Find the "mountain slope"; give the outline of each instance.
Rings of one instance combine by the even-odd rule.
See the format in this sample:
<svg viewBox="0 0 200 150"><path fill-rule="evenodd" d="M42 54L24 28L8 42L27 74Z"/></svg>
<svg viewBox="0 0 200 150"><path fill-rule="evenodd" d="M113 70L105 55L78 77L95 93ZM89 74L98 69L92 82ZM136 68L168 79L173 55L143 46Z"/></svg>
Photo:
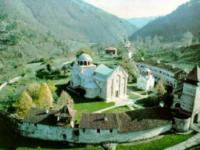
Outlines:
<svg viewBox="0 0 200 150"><path fill-rule="evenodd" d="M150 23L145 26L144 27L133 34L130 39L134 39L138 37L144 37L142 38L149 36L153 37L156 35L164 37L164 40L172 41L175 40L180 40L184 33L188 31L192 33L195 37L199 37L200 23L200 0L191 0L191 1L187 3L182 5L176 10L167 16L161 17Z"/></svg>
<svg viewBox="0 0 200 150"><path fill-rule="evenodd" d="M150 22L156 19L158 17L144 17L142 18L134 18L128 19L129 22L134 25L138 28L141 28L148 24Z"/></svg>
<svg viewBox="0 0 200 150"><path fill-rule="evenodd" d="M45 32L50 32L58 38L67 40L89 42L115 42L129 36L134 32L135 28L134 26L130 24L125 20L121 19L109 14L86 3L81 0L33 0L0 0L0 5L2 5L4 9L8 13L9 17L20 21L34 29L42 33Z"/></svg>

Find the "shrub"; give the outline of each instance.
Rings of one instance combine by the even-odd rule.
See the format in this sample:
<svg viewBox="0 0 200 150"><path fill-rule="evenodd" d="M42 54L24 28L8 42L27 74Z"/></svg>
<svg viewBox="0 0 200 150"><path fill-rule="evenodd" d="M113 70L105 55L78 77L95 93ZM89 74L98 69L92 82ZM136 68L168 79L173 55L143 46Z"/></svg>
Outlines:
<svg viewBox="0 0 200 150"><path fill-rule="evenodd" d="M165 85L163 80L160 80L157 84L155 88L156 92L157 93L159 97L163 97L167 92Z"/></svg>

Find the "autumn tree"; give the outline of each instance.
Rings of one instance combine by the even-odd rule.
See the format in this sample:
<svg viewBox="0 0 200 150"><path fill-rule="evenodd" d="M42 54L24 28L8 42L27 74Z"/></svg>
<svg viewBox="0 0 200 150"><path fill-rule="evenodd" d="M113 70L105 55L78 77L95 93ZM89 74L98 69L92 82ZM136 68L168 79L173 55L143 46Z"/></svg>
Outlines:
<svg viewBox="0 0 200 150"><path fill-rule="evenodd" d="M42 83L39 89L39 92L38 97L39 97L35 102L37 106L37 107L42 108L49 108L53 106L53 100L54 102L51 90L49 87L47 83Z"/></svg>
<svg viewBox="0 0 200 150"><path fill-rule="evenodd" d="M159 97L163 97L167 92L165 85L163 80L159 80L155 88L155 90Z"/></svg>
<svg viewBox="0 0 200 150"><path fill-rule="evenodd" d="M31 97L28 93L27 91L23 91L20 96L19 99L14 105L14 106L16 109L16 114L18 118L23 119L31 108L33 107L31 106L35 106L34 105L33 101Z"/></svg>
<svg viewBox="0 0 200 150"><path fill-rule="evenodd" d="M39 94L40 84L38 83L32 83L27 86L27 90L28 94L32 97L33 100L35 100L39 98Z"/></svg>
<svg viewBox="0 0 200 150"><path fill-rule="evenodd" d="M74 102L72 98L66 91L62 91L61 95L57 103L58 103L59 106L62 107L66 105L70 106L72 109L74 106Z"/></svg>

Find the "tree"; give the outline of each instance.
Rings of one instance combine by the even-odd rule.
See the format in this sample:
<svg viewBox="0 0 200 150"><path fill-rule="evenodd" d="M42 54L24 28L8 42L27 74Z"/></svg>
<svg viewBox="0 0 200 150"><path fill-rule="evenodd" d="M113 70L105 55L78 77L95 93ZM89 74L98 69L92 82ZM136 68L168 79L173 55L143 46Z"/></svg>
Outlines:
<svg viewBox="0 0 200 150"><path fill-rule="evenodd" d="M159 97L163 97L167 92L165 85L163 80L159 80L155 88L156 92L157 93Z"/></svg>
<svg viewBox="0 0 200 150"><path fill-rule="evenodd" d="M156 35L155 35L152 42L152 46L154 50L155 51L160 49L161 45L160 38Z"/></svg>
<svg viewBox="0 0 200 150"><path fill-rule="evenodd" d="M16 44L19 37L17 32L16 31L17 26L16 22L11 22L7 19L7 15L6 15L3 13L1 13L0 16L0 50L4 50L8 48L8 46L12 46Z"/></svg>
<svg viewBox="0 0 200 150"><path fill-rule="evenodd" d="M145 37L145 42L146 48L151 48L152 46L152 38L150 36L146 36L148 37Z"/></svg>
<svg viewBox="0 0 200 150"><path fill-rule="evenodd" d="M66 105L70 106L72 109L74 106L74 102L72 98L66 91L62 91L61 95L57 103L58 103L59 106L62 107Z"/></svg>
<svg viewBox="0 0 200 150"><path fill-rule="evenodd" d="M18 118L23 119L26 115L28 112L34 105L33 101L31 97L28 93L27 91L23 91L20 96L19 100L17 100L17 101L14 105L14 106L16 109L16 114Z"/></svg>
<svg viewBox="0 0 200 150"><path fill-rule="evenodd" d="M52 66L54 62L54 58L52 57L49 58L44 60L42 64L46 65L47 70L50 72L52 71Z"/></svg>
<svg viewBox="0 0 200 150"><path fill-rule="evenodd" d="M194 37L192 33L188 31L189 32L184 33L183 36L182 41L183 45L188 47L188 46L192 45L193 40L193 36Z"/></svg>
<svg viewBox="0 0 200 150"><path fill-rule="evenodd" d="M39 97L35 102L36 106L40 108L51 108L53 105L53 100L54 102L51 90L48 85L47 83L42 83L39 89L39 92L38 97Z"/></svg>
<svg viewBox="0 0 200 150"><path fill-rule="evenodd" d="M76 53L76 57L79 57L81 54L85 53L91 56L94 56L94 51L92 49L88 48L80 48Z"/></svg>
<svg viewBox="0 0 200 150"><path fill-rule="evenodd" d="M129 82L135 82L137 80L138 74L138 69L134 61L130 59L123 59L120 65L125 69L129 76Z"/></svg>
<svg viewBox="0 0 200 150"><path fill-rule="evenodd" d="M27 90L28 94L32 97L33 101L38 99L39 98L39 94L40 84L38 83L31 83L31 84L27 86Z"/></svg>

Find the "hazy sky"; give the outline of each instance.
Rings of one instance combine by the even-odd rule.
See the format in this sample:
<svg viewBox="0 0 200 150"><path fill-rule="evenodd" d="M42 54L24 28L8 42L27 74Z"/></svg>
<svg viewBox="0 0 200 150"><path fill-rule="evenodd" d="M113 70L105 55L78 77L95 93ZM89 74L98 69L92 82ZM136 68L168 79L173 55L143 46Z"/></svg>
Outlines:
<svg viewBox="0 0 200 150"><path fill-rule="evenodd" d="M171 12L177 8L180 5L190 0L83 0L93 5L120 17L125 18L141 17L156 16L160 16L165 15Z"/></svg>

